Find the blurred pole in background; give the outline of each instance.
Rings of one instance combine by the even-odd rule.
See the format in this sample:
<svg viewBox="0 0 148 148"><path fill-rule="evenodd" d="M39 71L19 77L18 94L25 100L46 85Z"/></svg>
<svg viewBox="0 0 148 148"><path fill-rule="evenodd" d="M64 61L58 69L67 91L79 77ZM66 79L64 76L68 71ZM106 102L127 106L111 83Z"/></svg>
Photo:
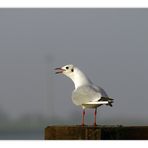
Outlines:
<svg viewBox="0 0 148 148"><path fill-rule="evenodd" d="M54 60L52 59L54 59L52 55L48 53L49 54L47 54L44 56L45 60L46 67L44 68L46 68L45 72L46 72L45 76L46 88L46 96L45 98L47 99L44 99L44 105L45 117L48 119L52 119L56 116L53 115L55 114L54 111L54 86L52 78L52 64ZM54 121L53 119L52 121Z"/></svg>

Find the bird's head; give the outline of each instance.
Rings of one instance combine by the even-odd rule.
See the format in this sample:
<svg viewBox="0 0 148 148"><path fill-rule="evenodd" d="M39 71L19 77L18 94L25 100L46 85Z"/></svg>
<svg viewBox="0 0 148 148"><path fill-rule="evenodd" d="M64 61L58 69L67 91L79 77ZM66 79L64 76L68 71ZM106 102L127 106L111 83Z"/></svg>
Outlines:
<svg viewBox="0 0 148 148"><path fill-rule="evenodd" d="M62 74L68 77L74 82L75 86L75 88L78 88L79 86L86 85L90 83L91 83L91 82L80 69L71 64L67 65L64 66L59 68L55 68L56 74Z"/></svg>
<svg viewBox="0 0 148 148"><path fill-rule="evenodd" d="M62 74L66 75L66 76L71 78L74 74L75 70L75 69L74 65L70 64L69 65L65 65L65 66L59 68L55 68L56 72L54 73L58 74Z"/></svg>

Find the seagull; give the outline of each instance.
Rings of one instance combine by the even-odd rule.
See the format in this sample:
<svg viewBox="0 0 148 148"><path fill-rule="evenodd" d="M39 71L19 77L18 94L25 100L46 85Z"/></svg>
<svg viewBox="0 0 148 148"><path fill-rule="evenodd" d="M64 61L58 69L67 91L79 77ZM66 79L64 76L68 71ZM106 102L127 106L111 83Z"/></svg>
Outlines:
<svg viewBox="0 0 148 148"><path fill-rule="evenodd" d="M69 64L64 66L63 66L59 68L55 68L56 74L62 74L66 76L72 80L74 84L75 88L72 93L72 100L75 105L83 107L82 108L82 124L80 125L84 126L85 124L84 125L85 110L86 108L90 108L95 109L94 112L94 126L98 125L96 123L97 107L102 106L100 105L104 105L111 106L112 108L113 99L109 98L107 94L104 89L98 86L94 85L82 71L78 68L71 64Z"/></svg>

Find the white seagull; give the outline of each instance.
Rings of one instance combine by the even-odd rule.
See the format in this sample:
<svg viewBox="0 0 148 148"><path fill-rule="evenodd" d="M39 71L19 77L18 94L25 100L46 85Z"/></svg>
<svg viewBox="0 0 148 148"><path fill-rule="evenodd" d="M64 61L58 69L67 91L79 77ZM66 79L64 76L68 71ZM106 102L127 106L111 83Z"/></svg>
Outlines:
<svg viewBox="0 0 148 148"><path fill-rule="evenodd" d="M72 100L75 105L80 106L81 106L83 110L82 115L82 126L84 126L84 122L85 110L87 108L91 108L95 109L94 116L94 126L96 126L96 122L97 108L98 107L102 105L108 105L112 107L113 99L109 98L107 94L104 90L104 89L98 86L95 86L86 76L80 69L71 64L58 68L55 68L56 72L56 74L63 74L68 77L72 80L75 86L75 88L72 93Z"/></svg>

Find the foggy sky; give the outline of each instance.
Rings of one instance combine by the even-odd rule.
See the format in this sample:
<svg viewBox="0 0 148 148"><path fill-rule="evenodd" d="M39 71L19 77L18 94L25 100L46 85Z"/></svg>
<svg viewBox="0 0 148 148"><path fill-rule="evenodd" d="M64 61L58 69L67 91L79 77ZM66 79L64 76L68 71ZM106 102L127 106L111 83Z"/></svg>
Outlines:
<svg viewBox="0 0 148 148"><path fill-rule="evenodd" d="M147 106L148 102L147 94L148 86L148 56L148 9L0 9L0 107L6 112L13 117L18 117L24 114L39 114L51 117L73 120L72 115L74 114L81 117L81 108L74 105L71 100L71 93L74 88L72 81L64 76L58 76L54 74L53 68L69 64L73 64L80 68L96 85L99 85L105 89L109 96L115 99L113 108L104 106L99 109L98 122L102 123L117 124L148 124L147 116L148 110ZM86 114L93 115L93 111L87 110Z"/></svg>

